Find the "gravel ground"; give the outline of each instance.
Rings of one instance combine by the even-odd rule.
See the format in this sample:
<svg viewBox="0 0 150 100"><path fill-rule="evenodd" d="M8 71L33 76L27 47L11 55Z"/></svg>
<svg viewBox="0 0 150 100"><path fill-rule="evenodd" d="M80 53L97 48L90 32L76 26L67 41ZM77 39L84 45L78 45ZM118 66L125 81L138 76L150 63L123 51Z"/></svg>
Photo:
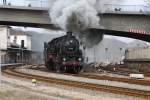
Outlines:
<svg viewBox="0 0 150 100"><path fill-rule="evenodd" d="M31 83L31 82L18 79L11 78L4 76L2 76L2 84L0 88L0 100L143 100L145 99L135 97L120 95L109 93L102 92L98 92L90 90L84 89L74 88L57 85L48 85L44 83L39 83L37 86L33 87Z"/></svg>
<svg viewBox="0 0 150 100"><path fill-rule="evenodd" d="M71 80L76 81L89 83L96 84L105 85L112 86L121 87L133 89L148 91L150 91L150 86L146 86L134 84L130 84L121 82L112 81L104 80L100 80L85 78L72 76L64 75L59 74L55 73L44 72L36 70L28 69L17 69L20 71L27 73L38 75L44 76L51 77L59 79Z"/></svg>
<svg viewBox="0 0 150 100"><path fill-rule="evenodd" d="M26 88L23 88L23 87L12 84L5 81L3 81L3 82L0 89L0 100L57 100L57 99L56 97L44 94L33 91Z"/></svg>

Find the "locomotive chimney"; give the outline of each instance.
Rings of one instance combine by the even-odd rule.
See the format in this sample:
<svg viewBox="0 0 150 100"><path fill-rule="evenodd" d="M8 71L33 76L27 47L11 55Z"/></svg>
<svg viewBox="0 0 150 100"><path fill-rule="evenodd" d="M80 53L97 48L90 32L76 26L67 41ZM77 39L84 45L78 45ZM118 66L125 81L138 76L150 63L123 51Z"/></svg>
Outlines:
<svg viewBox="0 0 150 100"><path fill-rule="evenodd" d="M72 36L72 32L70 31L68 31L67 34L67 36Z"/></svg>

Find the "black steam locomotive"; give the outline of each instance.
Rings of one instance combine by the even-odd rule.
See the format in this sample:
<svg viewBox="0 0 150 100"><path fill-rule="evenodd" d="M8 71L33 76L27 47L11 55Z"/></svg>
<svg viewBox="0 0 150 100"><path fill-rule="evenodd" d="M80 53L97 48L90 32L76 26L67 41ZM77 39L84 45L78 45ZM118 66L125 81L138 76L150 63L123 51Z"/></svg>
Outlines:
<svg viewBox="0 0 150 100"><path fill-rule="evenodd" d="M67 32L67 35L57 38L56 38L51 41L47 43L44 43L44 49L45 61L45 65L49 70L58 72L62 73L66 72L71 73L77 73L81 71L83 65L83 61L82 52L80 48L79 47L79 41L75 38L77 37L73 36L71 32Z"/></svg>

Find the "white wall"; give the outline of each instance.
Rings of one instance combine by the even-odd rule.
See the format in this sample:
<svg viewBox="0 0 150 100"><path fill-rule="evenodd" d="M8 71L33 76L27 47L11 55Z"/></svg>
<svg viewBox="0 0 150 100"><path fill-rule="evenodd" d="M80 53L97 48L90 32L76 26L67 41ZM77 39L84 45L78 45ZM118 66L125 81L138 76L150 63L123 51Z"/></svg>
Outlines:
<svg viewBox="0 0 150 100"><path fill-rule="evenodd" d="M17 39L16 42L20 47L21 45L21 40L24 40L24 47L25 47L29 50L31 50L31 37L26 35L17 35ZM14 39L15 35L11 35L10 38L10 42L13 43L14 41Z"/></svg>
<svg viewBox="0 0 150 100"><path fill-rule="evenodd" d="M127 46L127 44L118 40L112 39L110 39L104 38L100 43L92 48L86 48L85 55L87 58L88 56L88 63L95 62L107 62L114 63L118 63L123 60L122 58L124 57L124 53ZM95 51L94 49L95 47ZM107 47L107 51L106 49ZM121 51L120 49L121 47Z"/></svg>
<svg viewBox="0 0 150 100"><path fill-rule="evenodd" d="M8 37L7 27L5 26L0 26L0 49L7 49Z"/></svg>
<svg viewBox="0 0 150 100"><path fill-rule="evenodd" d="M150 47L146 47L144 48L137 48L139 49L135 48L137 49L132 49L127 52L126 55L126 59L150 59Z"/></svg>
<svg viewBox="0 0 150 100"><path fill-rule="evenodd" d="M31 50L31 37L29 36L27 36L27 49L30 50Z"/></svg>

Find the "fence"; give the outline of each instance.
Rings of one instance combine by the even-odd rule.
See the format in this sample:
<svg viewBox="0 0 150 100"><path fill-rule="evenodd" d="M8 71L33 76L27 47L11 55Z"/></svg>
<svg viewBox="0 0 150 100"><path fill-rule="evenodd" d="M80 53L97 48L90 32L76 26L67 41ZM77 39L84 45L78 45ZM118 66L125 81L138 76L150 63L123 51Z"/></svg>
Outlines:
<svg viewBox="0 0 150 100"><path fill-rule="evenodd" d="M142 5L122 5L108 4L104 4L105 9L104 7L105 11L118 11L123 12L127 11L132 12L145 12L150 11L150 6Z"/></svg>
<svg viewBox="0 0 150 100"><path fill-rule="evenodd" d="M0 0L0 5L4 5L15 6L22 6L31 7L35 7L48 8L51 6L53 0Z"/></svg>

